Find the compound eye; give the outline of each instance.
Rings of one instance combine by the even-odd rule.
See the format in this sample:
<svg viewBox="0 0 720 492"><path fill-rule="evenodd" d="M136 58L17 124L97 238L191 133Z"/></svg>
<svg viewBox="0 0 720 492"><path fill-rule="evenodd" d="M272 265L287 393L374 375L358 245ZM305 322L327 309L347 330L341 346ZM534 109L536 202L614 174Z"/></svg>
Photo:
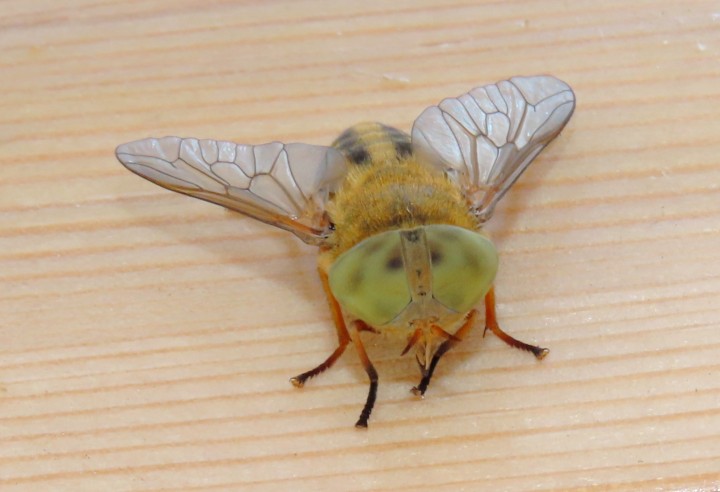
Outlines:
<svg viewBox="0 0 720 492"><path fill-rule="evenodd" d="M488 292L496 275L498 264L497 252L491 241L482 234L459 227L446 225L430 225L425 228L432 264L432 289L434 298L447 307L457 312L467 312Z"/></svg>
<svg viewBox="0 0 720 492"><path fill-rule="evenodd" d="M329 281L331 291L343 308L360 319L374 326L382 326L398 316L411 301L411 296L401 252L401 241L399 231L389 231L366 239L339 256L330 268Z"/></svg>

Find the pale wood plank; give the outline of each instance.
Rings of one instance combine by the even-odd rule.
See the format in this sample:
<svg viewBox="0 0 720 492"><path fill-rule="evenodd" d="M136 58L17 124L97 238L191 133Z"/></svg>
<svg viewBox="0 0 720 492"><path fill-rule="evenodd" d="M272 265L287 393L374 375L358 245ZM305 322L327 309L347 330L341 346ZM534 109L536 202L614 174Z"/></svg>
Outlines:
<svg viewBox="0 0 720 492"><path fill-rule="evenodd" d="M283 1L63 2L7 0L0 17L0 490L585 490L718 490L720 486L720 311L720 139L720 8L714 1L564 2L414 1L378 2ZM354 354L299 392L286 379L321 360L335 346L333 329L315 272L314 250L283 233L200 202L166 192L127 173L112 157L116 144L149 135L180 134L257 143L277 139L327 144L344 128L361 120L377 120L408 129L423 107L482 83L531 73L552 73L573 84L579 105L569 126L508 195L490 226L503 257L497 288L501 324L516 336L551 346L551 356L540 364L477 331L444 361L425 401L416 401L407 391L417 378L413 361L396 357L401 346L380 338L369 344L381 376L380 397L368 433L352 428L366 393L365 376Z"/></svg>

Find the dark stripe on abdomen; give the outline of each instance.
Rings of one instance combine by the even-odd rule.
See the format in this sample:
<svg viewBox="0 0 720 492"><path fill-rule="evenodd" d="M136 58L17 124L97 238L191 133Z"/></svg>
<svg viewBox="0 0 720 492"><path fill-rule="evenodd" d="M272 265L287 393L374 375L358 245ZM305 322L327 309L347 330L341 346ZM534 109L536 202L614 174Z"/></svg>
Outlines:
<svg viewBox="0 0 720 492"><path fill-rule="evenodd" d="M383 129L393 143L398 156L404 158L409 157L412 153L412 148L410 135L395 128L385 125L381 125Z"/></svg>
<svg viewBox="0 0 720 492"><path fill-rule="evenodd" d="M333 146L342 152L351 163L362 165L370 164L374 161L394 160L406 158L412 154L411 140L409 135L393 127L377 123L361 123L346 130L334 141Z"/></svg>
<svg viewBox="0 0 720 492"><path fill-rule="evenodd" d="M366 147L361 141L359 132L353 127L346 130L334 141L332 145L343 153L348 160L352 163L360 165L369 163L370 159L370 155Z"/></svg>

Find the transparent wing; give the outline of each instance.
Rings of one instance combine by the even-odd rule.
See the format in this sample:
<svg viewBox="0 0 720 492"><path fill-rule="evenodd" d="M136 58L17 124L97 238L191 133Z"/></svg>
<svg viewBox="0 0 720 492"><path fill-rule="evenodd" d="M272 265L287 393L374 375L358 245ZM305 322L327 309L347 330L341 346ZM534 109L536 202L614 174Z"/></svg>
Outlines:
<svg viewBox="0 0 720 492"><path fill-rule="evenodd" d="M173 137L143 139L121 145L116 149L117 157L123 165L133 172L167 189L215 203L292 232L309 244L319 244L328 234L324 208L330 194L335 191L347 172L347 165L342 155L333 148L298 143L284 144L277 142L253 146L221 141Z"/></svg>
<svg viewBox="0 0 720 492"><path fill-rule="evenodd" d="M575 102L574 92L567 84L551 76L534 76L530 77L516 77L490 85L476 88L456 98L445 99L438 105L427 108L415 121L412 132L413 151L434 165L439 166L460 186L471 201L481 223L490 218L498 201L545 146L559 134L573 113Z"/></svg>

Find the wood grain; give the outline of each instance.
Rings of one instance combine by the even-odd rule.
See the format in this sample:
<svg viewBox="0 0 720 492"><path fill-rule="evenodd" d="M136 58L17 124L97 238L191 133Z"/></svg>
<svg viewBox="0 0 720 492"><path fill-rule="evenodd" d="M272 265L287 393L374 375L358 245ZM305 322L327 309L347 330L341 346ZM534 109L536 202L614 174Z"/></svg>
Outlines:
<svg viewBox="0 0 720 492"><path fill-rule="evenodd" d="M720 490L720 111L720 5L715 1L475 1L209 1L5 0L0 15L0 485L1 491L336 490ZM551 73L569 82L577 92L578 108L569 125L506 197L490 225L502 257L497 289L499 319L508 333L552 348L541 364L477 330L442 362L426 398L420 402L407 391L418 379L412 359L397 357L403 345L373 336L366 340L381 377L378 403L367 433L352 427L365 397L367 380L355 354L349 351L333 370L296 391L286 379L319 363L335 346L335 334L315 270L314 251L287 234L199 201L169 193L128 173L113 158L116 144L151 135L197 136L257 143L278 139L327 144L349 124L373 119L407 129L424 107L477 86L516 74Z"/></svg>

